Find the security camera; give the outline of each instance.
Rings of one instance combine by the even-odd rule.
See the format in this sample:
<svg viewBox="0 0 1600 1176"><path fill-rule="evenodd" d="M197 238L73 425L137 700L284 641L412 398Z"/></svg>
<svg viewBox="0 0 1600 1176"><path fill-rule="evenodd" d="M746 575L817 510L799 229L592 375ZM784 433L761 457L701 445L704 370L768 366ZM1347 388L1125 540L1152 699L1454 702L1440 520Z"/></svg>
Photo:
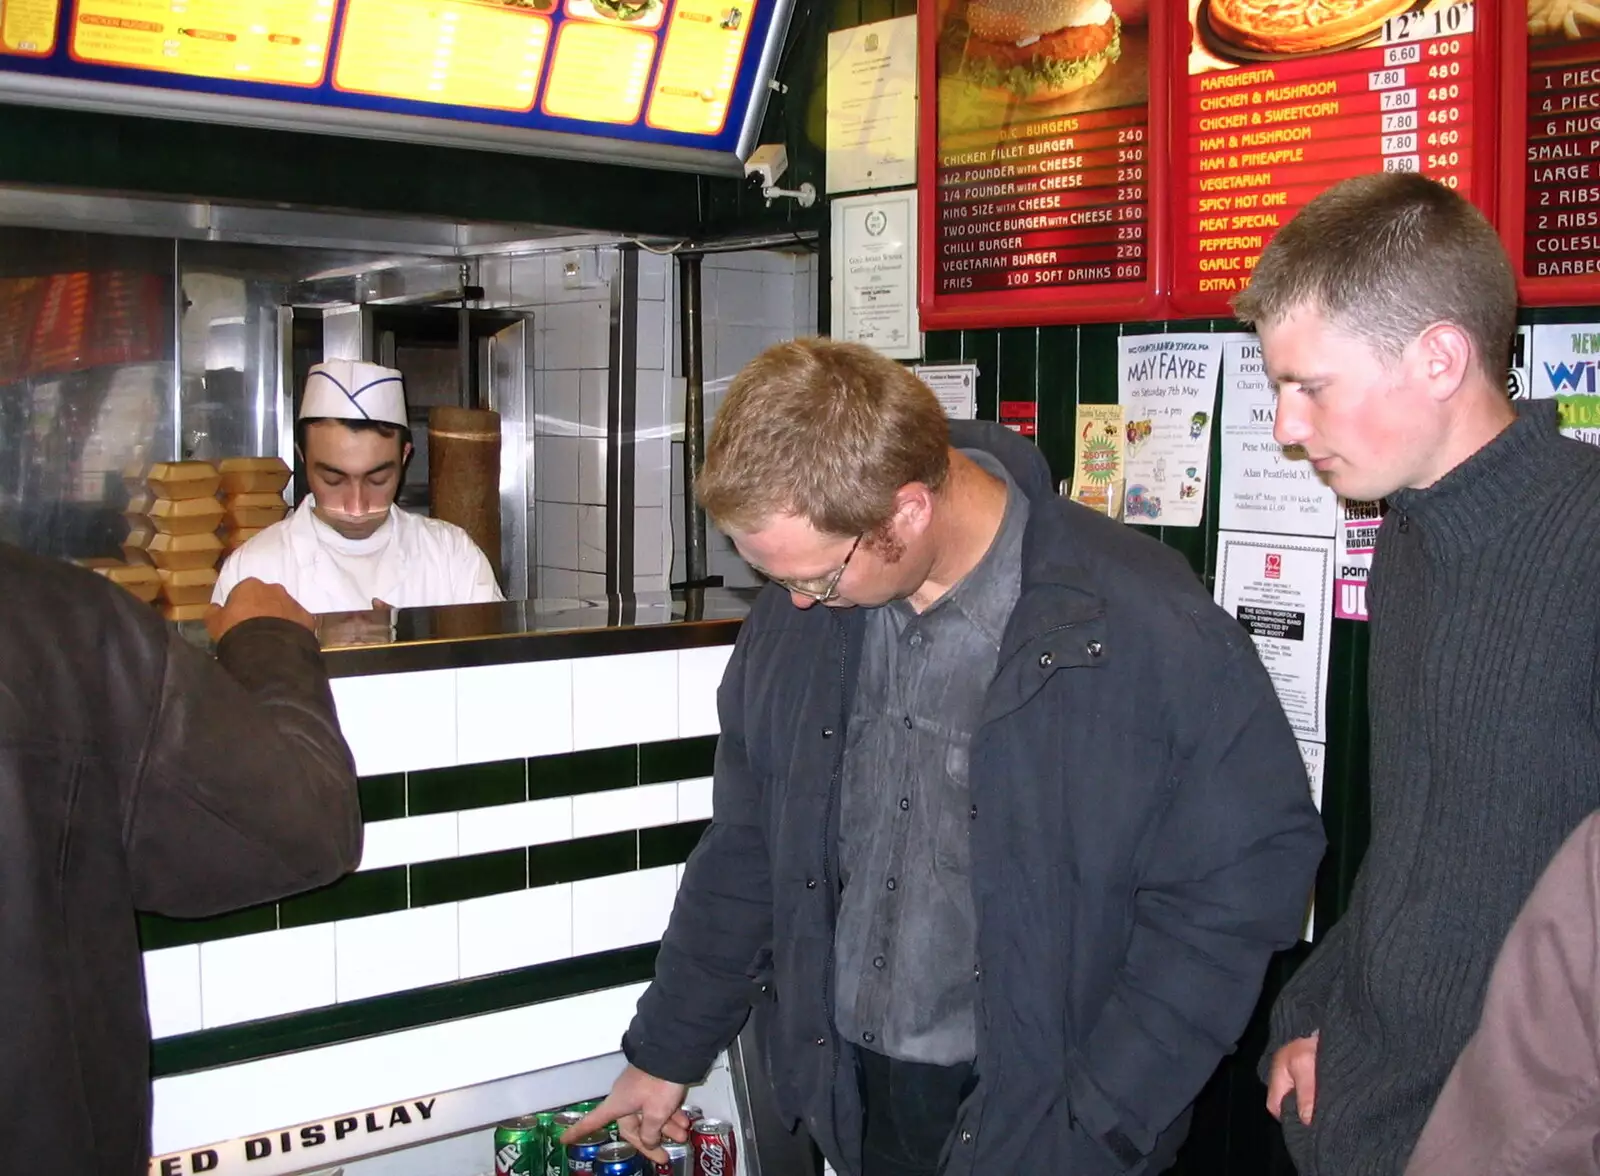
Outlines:
<svg viewBox="0 0 1600 1176"><path fill-rule="evenodd" d="M775 187L786 171L788 166L786 147L782 144L763 144L754 151L744 165L745 177L755 176L760 178L764 190Z"/></svg>
<svg viewBox="0 0 1600 1176"><path fill-rule="evenodd" d="M802 208L808 208L815 204L817 196L815 187L810 183L802 183L798 189L790 190L777 187L778 180L785 174L788 164L786 147L781 144L763 144L754 151L744 165L745 176L759 179L763 196L769 207L775 198L794 198Z"/></svg>

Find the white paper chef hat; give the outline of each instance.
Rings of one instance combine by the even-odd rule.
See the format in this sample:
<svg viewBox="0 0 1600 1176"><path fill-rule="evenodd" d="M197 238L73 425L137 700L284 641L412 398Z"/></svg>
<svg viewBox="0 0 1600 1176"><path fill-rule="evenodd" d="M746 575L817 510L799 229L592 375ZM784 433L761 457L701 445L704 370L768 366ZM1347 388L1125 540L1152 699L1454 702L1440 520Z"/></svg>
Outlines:
<svg viewBox="0 0 1600 1176"><path fill-rule="evenodd" d="M349 420L368 420L408 426L402 374L397 370L359 361L331 360L313 365L308 373L299 418L329 418Z"/></svg>

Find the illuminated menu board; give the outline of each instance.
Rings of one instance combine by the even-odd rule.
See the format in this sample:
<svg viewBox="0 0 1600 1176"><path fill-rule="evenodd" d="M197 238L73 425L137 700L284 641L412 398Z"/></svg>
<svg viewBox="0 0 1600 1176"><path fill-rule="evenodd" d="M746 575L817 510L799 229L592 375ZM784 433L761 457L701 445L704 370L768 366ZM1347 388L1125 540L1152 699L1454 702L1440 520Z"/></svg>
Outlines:
<svg viewBox="0 0 1600 1176"><path fill-rule="evenodd" d="M950 1L921 5L922 125L920 230L920 310L924 327L939 328L1150 317L1155 311L1160 245L1152 198L1165 174L1163 73L1151 67L1165 55L1165 23L1148 21L1145 0L1096 0L1075 4Z"/></svg>
<svg viewBox="0 0 1600 1176"><path fill-rule="evenodd" d="M0 0L0 98L41 104L263 125L735 173L753 145L793 0L252 0Z"/></svg>
<svg viewBox="0 0 1600 1176"><path fill-rule="evenodd" d="M1600 292L1600 5L1581 0L1512 0L1506 11L1507 102L1502 169L1502 231L1518 275L1522 300L1535 305L1568 302L1592 302Z"/></svg>
<svg viewBox="0 0 1600 1176"><path fill-rule="evenodd" d="M1176 144L1183 161L1174 216L1177 245L1170 302L1178 314L1227 315L1229 300L1246 285L1260 253L1275 231L1315 196L1338 181L1379 170L1421 172L1481 203L1492 195L1494 109L1474 94L1480 85L1492 92L1492 29L1479 19L1485 1L1460 0L1415 6L1353 1L1341 7L1345 18L1336 32L1282 17L1320 6L1269 4L1256 0L1190 0L1190 48ZM1276 9L1275 21L1261 15Z"/></svg>

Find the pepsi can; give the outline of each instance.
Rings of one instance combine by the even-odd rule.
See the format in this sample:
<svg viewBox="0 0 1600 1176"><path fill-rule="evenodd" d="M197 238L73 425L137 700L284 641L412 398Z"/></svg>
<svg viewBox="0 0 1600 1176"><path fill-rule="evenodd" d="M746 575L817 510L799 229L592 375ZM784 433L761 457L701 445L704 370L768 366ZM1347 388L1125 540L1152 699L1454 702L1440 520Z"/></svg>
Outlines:
<svg viewBox="0 0 1600 1176"><path fill-rule="evenodd" d="M602 1149L611 1142L605 1133L594 1133L578 1141L568 1145L566 1150L568 1172L574 1175L593 1173L596 1169L596 1161Z"/></svg>
<svg viewBox="0 0 1600 1176"><path fill-rule="evenodd" d="M633 1146L625 1142L610 1142L599 1148L594 1164L593 1170L596 1176L639 1176L640 1170L639 1158Z"/></svg>

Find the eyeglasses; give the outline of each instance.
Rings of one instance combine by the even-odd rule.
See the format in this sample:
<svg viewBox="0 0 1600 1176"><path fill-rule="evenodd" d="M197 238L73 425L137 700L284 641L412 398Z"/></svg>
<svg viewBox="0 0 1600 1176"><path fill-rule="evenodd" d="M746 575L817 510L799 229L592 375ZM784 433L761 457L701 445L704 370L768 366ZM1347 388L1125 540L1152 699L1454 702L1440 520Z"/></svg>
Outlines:
<svg viewBox="0 0 1600 1176"><path fill-rule="evenodd" d="M795 581L769 575L768 579L788 591L808 598L817 604L825 604L839 598L838 586L865 534L858 535L840 566L828 576L810 580Z"/></svg>

